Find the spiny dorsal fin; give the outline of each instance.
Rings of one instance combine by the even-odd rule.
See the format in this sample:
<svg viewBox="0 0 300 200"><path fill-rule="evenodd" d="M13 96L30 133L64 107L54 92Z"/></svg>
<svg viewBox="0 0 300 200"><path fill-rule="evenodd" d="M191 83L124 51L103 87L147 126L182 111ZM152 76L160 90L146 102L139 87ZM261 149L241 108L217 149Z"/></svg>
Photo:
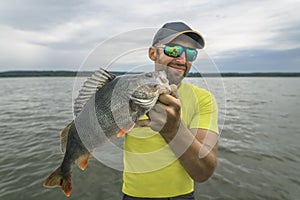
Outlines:
<svg viewBox="0 0 300 200"><path fill-rule="evenodd" d="M69 131L73 122L73 120L71 123L67 125L64 129L63 128L61 132L60 139L61 149L62 153L65 153L67 145L68 139Z"/></svg>
<svg viewBox="0 0 300 200"><path fill-rule="evenodd" d="M116 77L116 76L101 68L100 69L94 72L84 83L80 91L78 96L75 100L74 106L73 109L74 115L77 116L81 111L84 106L91 97L101 88Z"/></svg>

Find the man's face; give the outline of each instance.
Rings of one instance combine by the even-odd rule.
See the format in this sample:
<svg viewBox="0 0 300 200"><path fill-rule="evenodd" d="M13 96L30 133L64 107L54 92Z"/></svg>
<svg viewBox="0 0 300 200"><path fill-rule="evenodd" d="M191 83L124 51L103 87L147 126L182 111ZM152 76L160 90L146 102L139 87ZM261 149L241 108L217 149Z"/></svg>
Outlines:
<svg viewBox="0 0 300 200"><path fill-rule="evenodd" d="M157 48L157 56L155 62L155 70L165 70L170 83L171 84L179 85L181 81L191 68L192 62L186 60L185 50L179 57L175 58L165 55L164 52L163 48ZM195 48L195 41L185 35L180 35L170 43L175 44L177 44L186 47L191 48Z"/></svg>

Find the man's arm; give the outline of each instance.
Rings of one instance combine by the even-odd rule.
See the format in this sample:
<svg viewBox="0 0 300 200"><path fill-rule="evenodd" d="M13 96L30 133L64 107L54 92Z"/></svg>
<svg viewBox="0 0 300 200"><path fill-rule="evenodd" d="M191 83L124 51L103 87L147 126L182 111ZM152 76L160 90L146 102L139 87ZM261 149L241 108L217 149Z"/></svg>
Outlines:
<svg viewBox="0 0 300 200"><path fill-rule="evenodd" d="M162 135L165 139L174 153L179 159L182 165L193 179L198 182L203 182L207 180L213 173L217 165L217 150L218 146L217 142L218 138L217 134L211 131L202 129L195 129L189 130L182 122L176 136L173 139L167 138Z"/></svg>
<svg viewBox="0 0 300 200"><path fill-rule="evenodd" d="M143 126L148 126L155 131L159 132L168 144L174 153L179 159L182 165L193 179L198 182L202 182L208 179L213 173L217 164L217 152L218 144L217 146L218 135L212 131L201 129L188 129L180 119L180 113L181 105L180 100L173 95L169 94L163 94L159 96L159 101L152 110L148 113L150 120L146 120L138 122L138 125Z"/></svg>

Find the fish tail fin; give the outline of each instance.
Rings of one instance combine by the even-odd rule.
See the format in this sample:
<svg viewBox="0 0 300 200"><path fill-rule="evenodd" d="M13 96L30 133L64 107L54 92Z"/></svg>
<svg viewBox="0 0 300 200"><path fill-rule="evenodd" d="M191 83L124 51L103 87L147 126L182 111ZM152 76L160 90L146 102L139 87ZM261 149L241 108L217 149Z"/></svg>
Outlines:
<svg viewBox="0 0 300 200"><path fill-rule="evenodd" d="M69 197L71 194L72 188L72 184L71 175L64 176L61 171L61 168L59 167L46 179L43 185L44 185L44 187L52 188L57 187L61 187L62 190L67 197Z"/></svg>
<svg viewBox="0 0 300 200"><path fill-rule="evenodd" d="M85 169L87 166L90 159L91 155L90 153L86 153L86 154L81 155L76 161L77 166L82 170L86 170Z"/></svg>

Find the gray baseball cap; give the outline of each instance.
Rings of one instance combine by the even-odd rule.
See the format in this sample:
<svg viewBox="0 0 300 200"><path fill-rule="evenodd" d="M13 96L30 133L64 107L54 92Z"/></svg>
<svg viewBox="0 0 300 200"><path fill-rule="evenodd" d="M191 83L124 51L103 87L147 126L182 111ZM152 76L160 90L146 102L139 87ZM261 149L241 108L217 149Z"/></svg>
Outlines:
<svg viewBox="0 0 300 200"><path fill-rule="evenodd" d="M204 40L200 33L197 32L191 29L189 26L182 22L171 22L165 24L158 30L153 39L153 43L152 44L153 46L158 43L162 44L166 44L171 42L173 40L180 35L184 34L188 36L194 40L195 42L196 40L196 48L200 49L204 48L205 44Z"/></svg>

